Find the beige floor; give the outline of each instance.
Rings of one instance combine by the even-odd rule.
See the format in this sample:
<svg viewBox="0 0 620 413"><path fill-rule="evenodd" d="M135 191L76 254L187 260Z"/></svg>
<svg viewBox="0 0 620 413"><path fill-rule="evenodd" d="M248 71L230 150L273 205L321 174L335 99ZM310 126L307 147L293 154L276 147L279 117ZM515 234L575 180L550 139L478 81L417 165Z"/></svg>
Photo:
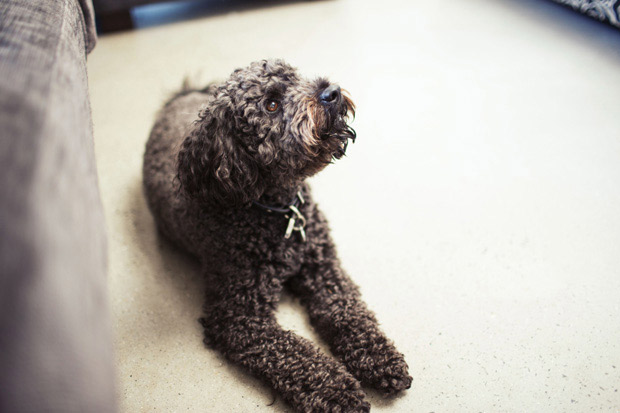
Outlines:
<svg viewBox="0 0 620 413"><path fill-rule="evenodd" d="M265 57L283 57L309 76L326 75L349 90L359 107L354 125L360 137L346 158L313 179L315 195L329 217L344 265L356 280L384 328L406 355L416 381L406 395L392 403L370 393L373 411L398 412L620 412L620 32L541 0L397 1L335 0L331 1L283 3L233 12L224 10L187 21L102 37L88 61L100 181L110 237L110 282L121 405L124 412L285 412L289 408L266 388L202 345L199 323L202 285L194 264L157 236L141 192L141 155L156 110L187 74L205 81L226 76L234 68ZM299 305L286 297L278 316L285 326L316 340Z"/></svg>

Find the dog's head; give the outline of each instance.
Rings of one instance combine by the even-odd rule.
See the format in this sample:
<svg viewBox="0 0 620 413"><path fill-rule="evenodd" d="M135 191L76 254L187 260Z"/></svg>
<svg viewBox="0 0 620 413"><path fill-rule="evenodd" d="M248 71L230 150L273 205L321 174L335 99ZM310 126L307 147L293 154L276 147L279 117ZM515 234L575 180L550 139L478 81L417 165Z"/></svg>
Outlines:
<svg viewBox="0 0 620 413"><path fill-rule="evenodd" d="M258 199L267 188L292 188L299 185L302 180L318 172L335 159L341 158L345 153L349 139L355 140L355 131L346 123L350 116L354 116L355 105L343 90L325 79L307 80L298 75L296 70L281 60L269 61L264 60L233 72L229 79L213 89L192 131L183 143L178 159L178 176L182 187L188 195L199 200L214 201L224 205L242 205Z"/></svg>

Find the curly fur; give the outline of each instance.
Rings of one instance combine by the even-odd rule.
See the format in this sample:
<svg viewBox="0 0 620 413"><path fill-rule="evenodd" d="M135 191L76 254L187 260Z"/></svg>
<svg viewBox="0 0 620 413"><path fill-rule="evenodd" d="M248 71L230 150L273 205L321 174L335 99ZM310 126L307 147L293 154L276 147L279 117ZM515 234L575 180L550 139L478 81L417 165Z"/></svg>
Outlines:
<svg viewBox="0 0 620 413"><path fill-rule="evenodd" d="M300 77L295 69L280 60L254 62L247 68L235 70L226 81L195 91L184 90L167 103L158 116L146 147L143 172L146 196L159 228L176 243L199 258L208 281L208 288L202 321L206 343L269 384L299 412L367 412L370 408L359 383L375 388L389 396L410 387L411 379L403 357L381 331L374 316L361 299L358 288L342 270L325 218L312 199L310 189L304 180L344 154L347 142L355 138L355 133L347 124L348 117L354 115L354 104L344 92L331 102L322 101L320 95L330 84L326 79L308 80ZM274 315L281 293L285 286L298 296L307 309L312 324L329 345L338 361L322 353L313 344L278 325ZM283 238L287 222L282 215L268 213L252 204L254 200L265 204L286 206L301 186L306 202L299 208L307 220L305 243L297 237Z"/></svg>

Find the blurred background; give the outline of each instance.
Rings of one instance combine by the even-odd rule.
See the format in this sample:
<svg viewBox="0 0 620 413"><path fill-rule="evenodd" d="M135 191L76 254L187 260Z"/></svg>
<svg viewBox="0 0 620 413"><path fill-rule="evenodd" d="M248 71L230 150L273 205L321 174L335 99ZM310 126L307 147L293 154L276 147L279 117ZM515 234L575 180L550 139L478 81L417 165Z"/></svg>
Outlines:
<svg viewBox="0 0 620 413"><path fill-rule="evenodd" d="M120 1L94 1L101 36L87 60L98 172L109 237L109 290L121 411L287 412L287 406L262 385L203 345L200 325L202 286L195 264L158 236L140 188L143 149L157 110L188 75L197 85L224 78L234 69L263 58L283 58L309 77L326 76L349 91L359 110L353 125L359 137L345 158L312 179L315 198L328 216L343 263L388 334L405 354L415 380L411 390L394 402L370 393L374 412L440 411L547 412L620 411L620 103L620 36L613 2L572 2L589 16L545 0L398 1L344 0L306 1L185 1L145 5L127 10ZM283 325L319 343L298 303L285 296L278 316Z"/></svg>

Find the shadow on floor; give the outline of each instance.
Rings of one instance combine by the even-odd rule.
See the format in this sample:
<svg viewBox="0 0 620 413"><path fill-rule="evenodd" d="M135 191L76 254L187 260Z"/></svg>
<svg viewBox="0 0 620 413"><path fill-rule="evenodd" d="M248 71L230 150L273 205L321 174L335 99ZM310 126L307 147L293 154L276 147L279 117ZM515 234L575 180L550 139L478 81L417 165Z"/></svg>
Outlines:
<svg viewBox="0 0 620 413"><path fill-rule="evenodd" d="M275 7L291 3L306 2L309 0L264 0L260 1L254 0L186 0L182 1L159 3L132 8L132 15L135 28L145 28L187 20L202 18L236 12L241 12L253 9Z"/></svg>

